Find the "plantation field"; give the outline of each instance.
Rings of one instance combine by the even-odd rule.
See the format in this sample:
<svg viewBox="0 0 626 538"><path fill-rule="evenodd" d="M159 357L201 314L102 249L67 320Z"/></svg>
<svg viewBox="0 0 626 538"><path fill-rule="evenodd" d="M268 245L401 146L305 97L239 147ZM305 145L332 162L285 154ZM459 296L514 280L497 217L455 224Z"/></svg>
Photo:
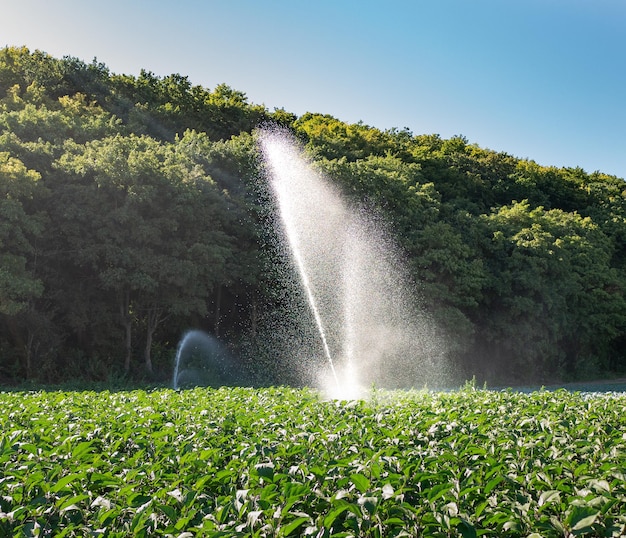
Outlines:
<svg viewBox="0 0 626 538"><path fill-rule="evenodd" d="M626 534L626 395L617 393L595 394L541 391L528 394L466 389L449 393L375 391L370 401L343 402L323 401L315 391L284 388L256 389L237 388L114 392L20 392L0 394L0 536L208 536L622 536Z"/></svg>

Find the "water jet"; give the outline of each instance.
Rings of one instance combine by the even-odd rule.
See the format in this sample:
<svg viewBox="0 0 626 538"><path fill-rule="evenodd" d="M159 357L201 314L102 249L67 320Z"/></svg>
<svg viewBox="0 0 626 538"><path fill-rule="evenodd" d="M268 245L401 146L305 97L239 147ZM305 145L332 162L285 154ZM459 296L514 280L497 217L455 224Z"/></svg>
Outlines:
<svg viewBox="0 0 626 538"><path fill-rule="evenodd" d="M215 338L202 330L190 330L184 334L178 345L175 358L172 385L174 390L187 386L197 386L220 385L230 382L234 374L231 362L225 347Z"/></svg>
<svg viewBox="0 0 626 538"><path fill-rule="evenodd" d="M321 368L320 383L332 398L355 398L365 394L367 387L373 385L387 388L410 387L442 383L445 366L445 352L434 325L418 304L415 285L408 279L398 250L381 220L346 198L334 184L306 157L302 147L288 131L278 128L260 130L258 136L267 176L278 214L278 226L307 301L319 335L318 349L322 350L327 368Z"/></svg>

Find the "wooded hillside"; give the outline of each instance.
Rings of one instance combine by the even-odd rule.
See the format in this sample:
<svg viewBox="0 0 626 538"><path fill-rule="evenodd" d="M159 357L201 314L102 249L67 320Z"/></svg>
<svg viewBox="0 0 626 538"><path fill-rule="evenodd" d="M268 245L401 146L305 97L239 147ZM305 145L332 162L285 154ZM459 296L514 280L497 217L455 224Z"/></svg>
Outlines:
<svg viewBox="0 0 626 538"><path fill-rule="evenodd" d="M249 103L244 93L222 84L210 91L177 74L162 78L144 70L137 76L112 74L104 64L68 57L59 59L23 48L0 49L0 383L25 380L106 379L122 374L168 376L179 337L188 328L201 328L224 339L250 368L259 366L253 378L256 383L296 382L276 357L258 355L254 343L259 336L259 321L281 301L276 262L254 131L261 123L276 123L292 130L316 162L347 194L383 213L406 256L423 303L445 333L459 372L492 382L544 382L626 372L626 182L621 178L577 168L556 168L481 148L460 136L449 139L402 130L382 130L311 112L301 116Z"/></svg>

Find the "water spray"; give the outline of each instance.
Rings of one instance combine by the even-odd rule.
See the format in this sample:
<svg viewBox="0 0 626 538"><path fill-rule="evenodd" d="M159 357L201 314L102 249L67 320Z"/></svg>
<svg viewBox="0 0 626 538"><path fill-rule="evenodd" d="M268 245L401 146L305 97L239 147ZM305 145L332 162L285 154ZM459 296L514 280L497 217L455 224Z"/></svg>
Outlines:
<svg viewBox="0 0 626 538"><path fill-rule="evenodd" d="M308 277L302 258L298 249L294 249L293 256L305 290L310 308L313 314L321 339L325 355L330 366L337 387L341 386L340 385L326 336L323 324Z"/></svg>
<svg viewBox="0 0 626 538"><path fill-rule="evenodd" d="M442 349L429 323L416 306L416 287L407 284L401 256L387 233L384 223L343 196L335 184L320 172L306 157L301 146L290 132L276 128L259 131L259 143L267 169L267 177L280 218L285 247L289 253L314 321L333 380L327 375L322 375L319 380L326 393L331 393L333 398L353 398L362 396L366 386L372 383L382 387L423 386L426 382L441 381ZM311 324L309 316L296 322Z"/></svg>
<svg viewBox="0 0 626 538"><path fill-rule="evenodd" d="M279 167L276 163L280 156L282 148L273 139L273 146L267 138L264 141L264 151L273 157L273 185L278 201L286 237L303 287L320 336L325 356L332 372L337 388L340 385L332 357L323 323L300 247L298 233L293 224L295 219L291 211L291 207L287 201L288 196L285 182L290 180L289 167Z"/></svg>

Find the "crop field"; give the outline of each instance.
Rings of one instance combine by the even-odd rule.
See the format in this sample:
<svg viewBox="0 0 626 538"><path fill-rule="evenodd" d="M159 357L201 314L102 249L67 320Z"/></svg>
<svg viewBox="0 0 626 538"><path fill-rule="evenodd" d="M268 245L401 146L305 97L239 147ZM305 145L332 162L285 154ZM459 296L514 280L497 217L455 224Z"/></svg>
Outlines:
<svg viewBox="0 0 626 538"><path fill-rule="evenodd" d="M324 401L316 391L286 388L251 389L237 388L111 392L0 392L0 536L171 536L181 538L235 536L375 536L626 536L626 395L619 393L519 392L478 390L467 387L455 392L374 392L370 401Z"/></svg>

